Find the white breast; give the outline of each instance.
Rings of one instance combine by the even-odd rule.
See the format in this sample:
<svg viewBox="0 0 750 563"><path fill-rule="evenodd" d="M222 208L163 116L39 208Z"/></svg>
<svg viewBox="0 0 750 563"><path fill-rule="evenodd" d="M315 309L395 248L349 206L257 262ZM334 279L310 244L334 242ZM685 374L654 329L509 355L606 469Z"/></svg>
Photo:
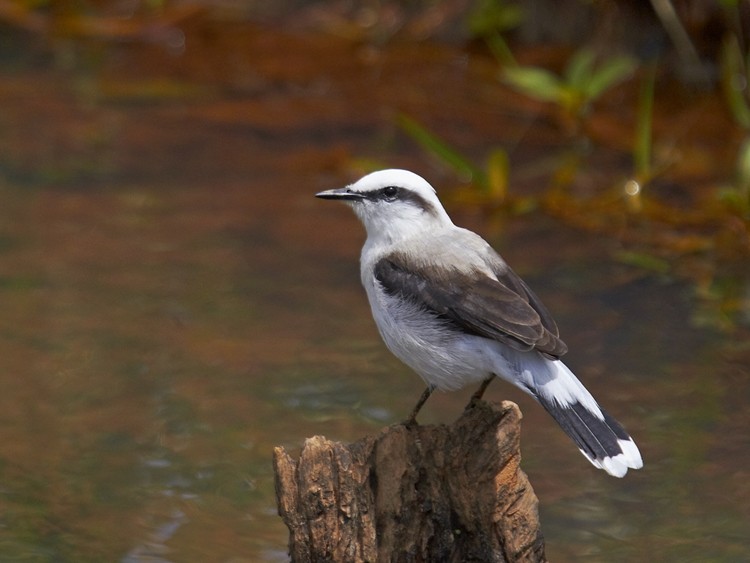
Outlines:
<svg viewBox="0 0 750 563"><path fill-rule="evenodd" d="M387 295L372 274L372 267L366 270L363 263L362 279L377 327L386 345L393 354L419 374L429 384L443 390L455 390L473 382L484 380L491 372L492 359L486 356L487 339L466 335L457 331L446 321L412 303Z"/></svg>

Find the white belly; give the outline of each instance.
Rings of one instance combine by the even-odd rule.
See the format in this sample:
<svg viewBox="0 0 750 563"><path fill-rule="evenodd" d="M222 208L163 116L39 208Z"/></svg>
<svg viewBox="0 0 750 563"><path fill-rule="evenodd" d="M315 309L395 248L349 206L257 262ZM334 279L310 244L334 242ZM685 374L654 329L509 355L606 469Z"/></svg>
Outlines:
<svg viewBox="0 0 750 563"><path fill-rule="evenodd" d="M393 306L394 300L386 301L387 297L377 287L366 287L376 325L386 345L393 354L419 374L428 384L443 390L455 390L468 384L484 380L492 373L493 358L487 357L487 339L465 335L450 327L447 321L442 320L411 303L402 302L397 306Z"/></svg>

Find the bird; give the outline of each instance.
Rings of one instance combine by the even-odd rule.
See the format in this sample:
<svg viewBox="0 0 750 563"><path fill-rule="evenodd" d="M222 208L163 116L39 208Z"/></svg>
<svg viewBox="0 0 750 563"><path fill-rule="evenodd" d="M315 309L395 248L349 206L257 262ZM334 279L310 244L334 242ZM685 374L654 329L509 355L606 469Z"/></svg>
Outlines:
<svg viewBox="0 0 750 563"><path fill-rule="evenodd" d="M499 377L529 394L548 412L592 464L613 476L622 477L630 470L644 466L638 447L623 426L607 413L560 358L567 352L567 345L561 340L556 322L538 297L481 236L454 224L441 203L434 188L424 178L408 170L389 169L372 172L346 187L316 192L318 198L348 203L367 230L360 258L360 274L377 328L388 349L428 384L406 422L415 425L417 414L434 389L449 391L480 383L470 405L481 398L489 383Z"/></svg>

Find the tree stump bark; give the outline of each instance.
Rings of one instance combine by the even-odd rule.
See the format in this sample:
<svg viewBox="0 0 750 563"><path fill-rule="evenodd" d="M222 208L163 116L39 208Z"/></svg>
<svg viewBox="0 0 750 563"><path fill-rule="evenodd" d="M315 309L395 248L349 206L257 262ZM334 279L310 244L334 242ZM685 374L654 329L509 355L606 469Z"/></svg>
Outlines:
<svg viewBox="0 0 750 563"><path fill-rule="evenodd" d="M289 551L293 562L339 562L457 562L476 561L487 562L546 561L537 510L538 501L526 476L520 468L520 411L514 403L507 401L498 406L479 401L450 426L414 426L394 425L349 445L333 442L318 436L306 440L298 461L293 460L282 447L274 448L274 466L279 513L290 531Z"/></svg>

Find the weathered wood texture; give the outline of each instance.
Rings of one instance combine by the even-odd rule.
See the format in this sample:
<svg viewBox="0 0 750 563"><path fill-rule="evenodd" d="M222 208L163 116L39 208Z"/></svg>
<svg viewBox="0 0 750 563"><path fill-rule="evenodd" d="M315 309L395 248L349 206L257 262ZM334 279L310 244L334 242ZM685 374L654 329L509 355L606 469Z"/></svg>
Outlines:
<svg viewBox="0 0 750 563"><path fill-rule="evenodd" d="M349 445L333 442L318 436L307 439L298 460L292 459L282 447L274 448L274 465L279 513L290 531L289 551L293 562L352 562L356 561L389 562L485 562L546 561L543 540L539 525L536 497L526 476L520 469L520 411L514 403L504 402L498 406L478 402L450 426L414 426L394 425Z"/></svg>

